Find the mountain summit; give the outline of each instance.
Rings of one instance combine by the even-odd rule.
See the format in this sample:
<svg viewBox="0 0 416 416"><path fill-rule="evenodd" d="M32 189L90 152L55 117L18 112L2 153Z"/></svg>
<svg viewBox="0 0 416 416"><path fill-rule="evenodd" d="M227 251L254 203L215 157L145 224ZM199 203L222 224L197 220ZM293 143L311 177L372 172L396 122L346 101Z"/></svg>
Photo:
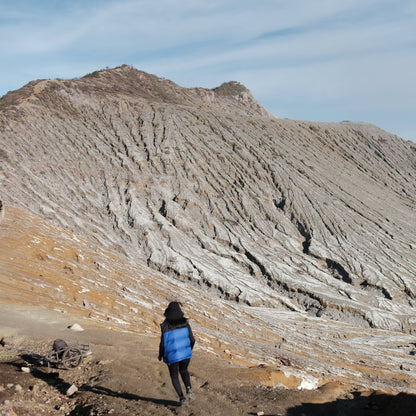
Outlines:
<svg viewBox="0 0 416 416"><path fill-rule="evenodd" d="M17 91L8 93L0 100L1 174L1 195L7 211L7 205L24 210L59 228L89 239L101 248L115 251L125 262L139 264L191 291L207 293L213 299L225 300L234 308L242 308L273 327L274 316L294 316L364 329L375 328L409 334L415 334L416 254L414 239L416 232L416 146L369 124L349 122L331 123L284 120L269 115L244 86L233 80L213 89L187 88L127 66L94 72L79 79L33 81Z"/></svg>
<svg viewBox="0 0 416 416"><path fill-rule="evenodd" d="M230 111L239 110L249 114L271 117L255 99L247 88L235 81L225 83L214 89L195 88L185 89L168 80L138 70L130 66L124 65L119 68L96 71L86 75L80 79L70 80L40 80L31 82L19 90L10 92L0 99L0 108L4 108L10 105L15 105L34 98L39 100L48 99L46 95L59 86L63 89L94 96L100 95L104 96L117 95L132 99L169 103L178 105L201 106L208 104L223 111L230 107Z"/></svg>

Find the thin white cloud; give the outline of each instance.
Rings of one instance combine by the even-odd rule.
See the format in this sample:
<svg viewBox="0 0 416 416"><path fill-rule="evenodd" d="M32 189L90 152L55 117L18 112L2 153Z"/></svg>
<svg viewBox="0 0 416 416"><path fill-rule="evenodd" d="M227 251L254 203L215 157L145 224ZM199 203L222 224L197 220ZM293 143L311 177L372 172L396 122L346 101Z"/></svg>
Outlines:
<svg viewBox="0 0 416 416"><path fill-rule="evenodd" d="M208 2L200 0L185 0L181 2L138 0L73 0L69 2L17 0L10 2L0 0L0 46L4 65L0 67L0 94L36 78L81 76L96 69L126 63L170 79L184 86L215 86L232 79L245 83L259 101L267 104L269 111L280 108L285 99L291 115L297 107L302 115L296 118L325 114L329 107L331 118L336 116L335 108L339 108L339 119L343 119L341 112L353 107L362 111L362 120L374 110L394 116L396 108L404 112L414 104L415 93L409 68L415 68L416 26L416 4L410 0L322 0L318 3L308 0L216 0Z"/></svg>

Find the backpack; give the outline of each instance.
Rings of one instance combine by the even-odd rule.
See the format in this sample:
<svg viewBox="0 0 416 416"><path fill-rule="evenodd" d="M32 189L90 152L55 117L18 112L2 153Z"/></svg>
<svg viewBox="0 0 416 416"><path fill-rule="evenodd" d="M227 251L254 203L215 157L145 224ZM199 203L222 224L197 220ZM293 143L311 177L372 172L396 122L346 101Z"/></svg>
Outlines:
<svg viewBox="0 0 416 416"><path fill-rule="evenodd" d="M60 339L56 339L53 343L53 347L52 345L53 350L57 352L61 352L68 347L67 343L64 340Z"/></svg>

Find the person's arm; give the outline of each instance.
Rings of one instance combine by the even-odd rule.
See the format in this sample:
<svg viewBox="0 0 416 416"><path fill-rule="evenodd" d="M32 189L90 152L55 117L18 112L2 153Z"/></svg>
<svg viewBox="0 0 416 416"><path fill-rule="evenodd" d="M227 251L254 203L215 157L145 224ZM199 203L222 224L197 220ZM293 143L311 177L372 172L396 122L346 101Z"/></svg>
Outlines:
<svg viewBox="0 0 416 416"><path fill-rule="evenodd" d="M164 353L164 346L163 337L163 333L162 331L161 336L159 347L159 353L158 360L161 361L163 357Z"/></svg>
<svg viewBox="0 0 416 416"><path fill-rule="evenodd" d="M189 336L191 347L192 350L193 348L195 343L195 339L191 328L189 324L188 323Z"/></svg>

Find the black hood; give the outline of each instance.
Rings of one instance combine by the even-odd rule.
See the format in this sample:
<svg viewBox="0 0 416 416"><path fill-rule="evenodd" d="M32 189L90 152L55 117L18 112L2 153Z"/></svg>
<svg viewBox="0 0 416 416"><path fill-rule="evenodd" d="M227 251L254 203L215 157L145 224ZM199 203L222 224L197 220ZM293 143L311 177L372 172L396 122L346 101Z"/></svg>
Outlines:
<svg viewBox="0 0 416 416"><path fill-rule="evenodd" d="M184 317L184 313L182 311L178 302L172 302L167 306L169 307L165 310L164 315L167 319L173 321L181 319Z"/></svg>

